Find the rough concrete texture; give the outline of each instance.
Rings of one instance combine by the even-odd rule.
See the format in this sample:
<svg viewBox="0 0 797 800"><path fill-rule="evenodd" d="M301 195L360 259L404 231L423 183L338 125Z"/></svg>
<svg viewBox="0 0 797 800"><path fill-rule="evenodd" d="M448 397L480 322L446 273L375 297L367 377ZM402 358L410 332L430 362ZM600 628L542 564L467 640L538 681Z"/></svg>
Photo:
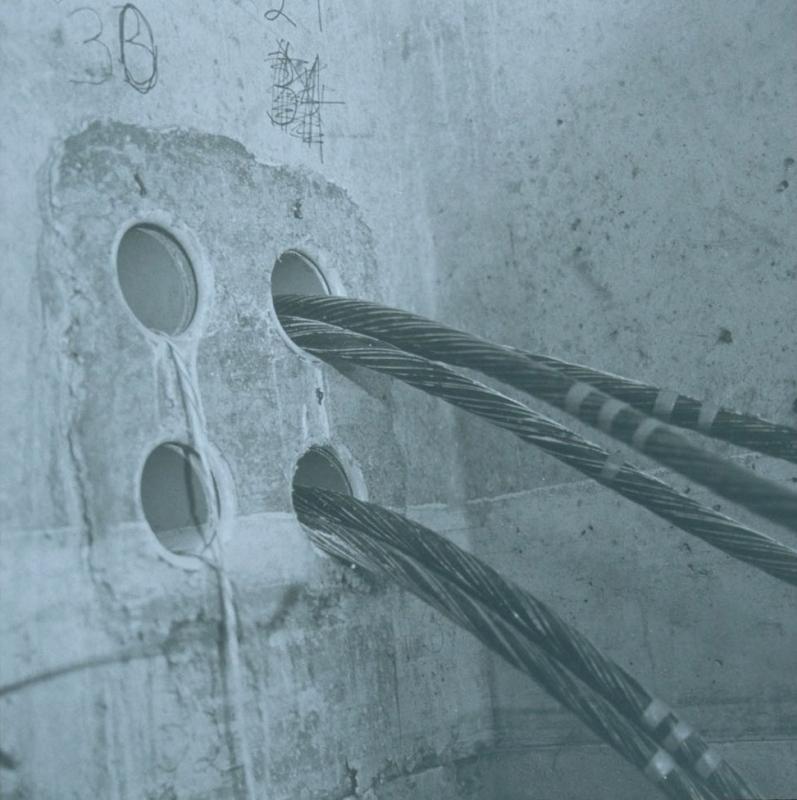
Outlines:
<svg viewBox="0 0 797 800"><path fill-rule="evenodd" d="M0 688L0 739L0 796L15 798L469 798L651 797L650 787L555 704L417 601L321 557L308 545L290 509L290 479L296 459L312 443L334 446L361 492L430 524L540 595L705 732L769 797L796 795L793 592L689 538L502 433L379 377L318 367L281 339L269 300L269 267L285 248L303 248L339 290L399 305L498 339L680 389L795 424L795 209L797 6L785 0L713 2L388 2L287 0L281 16L262 0L140 2L158 50L158 81L149 89L145 25L116 5L53 0L0 9L2 97L2 353L0 509ZM166 554L150 533L137 497L138 474L149 450L164 439L192 440L177 373L166 346L132 319L115 284L113 249L126 225L138 220L160 223L181 238L199 275L200 314L174 346L195 374L222 503L224 571L232 586L236 619L225 613L218 570ZM280 126L279 39L308 83L315 55L321 62L323 153ZM753 457L745 462L781 481L795 480L797 471ZM128 16L120 50L119 13Z"/></svg>

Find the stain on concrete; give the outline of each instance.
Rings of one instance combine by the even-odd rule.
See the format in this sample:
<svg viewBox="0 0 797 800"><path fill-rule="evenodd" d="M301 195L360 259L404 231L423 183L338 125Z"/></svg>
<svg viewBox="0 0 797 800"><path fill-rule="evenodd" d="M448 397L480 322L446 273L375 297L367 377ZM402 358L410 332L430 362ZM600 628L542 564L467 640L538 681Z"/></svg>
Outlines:
<svg viewBox="0 0 797 800"><path fill-rule="evenodd" d="M583 247L577 246L574 250L571 256L571 263L577 275L593 292L597 296L604 302L608 302L612 300L612 293L609 289L596 275L594 265L587 255Z"/></svg>

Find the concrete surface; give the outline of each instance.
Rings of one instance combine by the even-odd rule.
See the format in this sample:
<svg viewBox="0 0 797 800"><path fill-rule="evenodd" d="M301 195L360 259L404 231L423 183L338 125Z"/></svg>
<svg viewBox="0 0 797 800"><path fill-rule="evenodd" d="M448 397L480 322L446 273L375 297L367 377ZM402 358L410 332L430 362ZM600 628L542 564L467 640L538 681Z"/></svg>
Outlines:
<svg viewBox="0 0 797 800"><path fill-rule="evenodd" d="M3 388L0 394L0 749L1 798L303 798L612 798L653 796L651 788L556 705L418 602L314 553L290 511L290 480L296 460L313 443L334 447L359 492L436 527L536 592L676 707L772 798L797 795L794 593L655 520L504 434L376 376L323 369L285 344L269 301L269 271L280 252L297 247L315 259L334 288L429 314L499 340L594 364L794 424L797 387L794 365L797 6L787 1L448 3L287 0L283 7L258 0L119 6L49 0L1 8L3 285L0 294ZM131 317L115 281L114 247L127 225L157 222L179 238L197 269L200 311L187 332L173 341L208 421L200 436L221 494L223 569L166 553L149 531L136 493L140 468L156 443L197 438L174 354ZM797 479L797 471L753 457L748 463L782 481ZM157 48L158 81L152 86L150 38Z"/></svg>

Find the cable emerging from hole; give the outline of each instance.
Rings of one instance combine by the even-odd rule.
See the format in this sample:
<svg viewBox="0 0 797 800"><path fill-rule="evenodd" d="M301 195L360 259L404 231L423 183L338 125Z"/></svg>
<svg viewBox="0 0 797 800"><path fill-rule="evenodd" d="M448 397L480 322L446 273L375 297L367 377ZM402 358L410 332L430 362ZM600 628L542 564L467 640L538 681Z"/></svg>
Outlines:
<svg viewBox="0 0 797 800"><path fill-rule="evenodd" d="M329 324L282 314L280 318L283 328L296 344L325 361L343 359L394 377L508 430L524 441L535 445L567 464L709 544L790 584L797 585L797 551L775 540L701 504L627 462L622 461L563 426L520 403L476 381L461 375L441 364L399 349L382 341Z"/></svg>
<svg viewBox="0 0 797 800"><path fill-rule="evenodd" d="M518 669L526 673L589 726L598 735L671 797L724 800L761 797L696 733L669 710L663 719L650 711L666 707L650 695L634 678L596 649L583 635L569 626L544 604L502 577L490 567L437 534L392 511L331 491L306 487L294 487L294 505L299 519L309 530L311 539L320 549L402 586L449 617Z"/></svg>
<svg viewBox="0 0 797 800"><path fill-rule="evenodd" d="M452 365L475 369L562 409L590 425L598 428L700 484L766 518L797 531L797 493L692 444L672 428L647 416L627 403L606 394L582 379L592 374L580 372L578 379L519 351L493 344L480 338L402 311L363 301L346 298L284 295L273 298L277 314L313 319L367 335L411 353ZM775 431L770 423L759 420L746 426L753 444L761 440L762 431L767 430L766 442L780 441L779 454L797 458L797 431L780 425ZM712 430L720 411L703 404L694 424L706 433ZM690 421L691 415L679 413L679 419ZM731 428L739 431L742 427L736 419ZM728 421L728 412L723 412L723 420ZM619 388L616 380L612 388Z"/></svg>
<svg viewBox="0 0 797 800"><path fill-rule="evenodd" d="M461 366L470 366L475 356L479 366L474 367L491 374L489 359L481 360L474 346L518 354L536 366L555 370L575 382L584 382L632 406L644 414L656 417L672 425L702 433L707 436L797 464L797 429L751 415L713 406L688 396L585 366L515 348L492 345L482 339L417 315L371 302L347 298L329 297L316 301L304 296L279 297L278 311L336 324L383 340L425 356ZM502 380L506 373L497 369L493 376ZM522 371L524 364L514 361L514 367Z"/></svg>

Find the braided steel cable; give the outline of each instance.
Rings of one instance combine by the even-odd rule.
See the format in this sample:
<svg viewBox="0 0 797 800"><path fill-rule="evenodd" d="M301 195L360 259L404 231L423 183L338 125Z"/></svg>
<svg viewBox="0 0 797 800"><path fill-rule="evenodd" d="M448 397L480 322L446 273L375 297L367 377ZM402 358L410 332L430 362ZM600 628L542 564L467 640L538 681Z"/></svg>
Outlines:
<svg viewBox="0 0 797 800"><path fill-rule="evenodd" d="M478 382L458 374L443 365L404 351L384 342L325 323L282 315L280 320L284 330L297 345L320 358L328 360L343 359L392 376L505 428L523 440L539 447L562 461L679 527L729 554L791 584L797 584L797 552L766 535L748 528L678 492L668 485L619 459L556 422Z"/></svg>
<svg viewBox="0 0 797 800"><path fill-rule="evenodd" d="M707 436L740 447L797 464L797 429L752 415L742 413L672 391L585 366L515 348L508 348L534 363L557 371L574 381L589 383L596 388L630 405L644 414L656 417L673 426L698 432Z"/></svg>
<svg viewBox="0 0 797 800"><path fill-rule="evenodd" d="M318 519L311 514L304 514L299 518L309 529L311 541L324 551L386 579L394 581L432 606L473 635L513 666L530 676L558 701L582 720L595 734L636 767L666 795L677 800L724 800L683 770L642 730L630 722L606 700L583 683L505 620L488 605L433 571L352 528Z"/></svg>
<svg viewBox="0 0 797 800"><path fill-rule="evenodd" d="M724 497L768 519L797 531L797 492L696 446L672 428L642 413L628 404L608 395L591 385L530 360L523 354L405 312L362 301L336 297L284 295L274 298L278 314L314 319L368 335L412 353L457 366L475 369L562 409L586 423L597 428Z"/></svg>
<svg viewBox="0 0 797 800"><path fill-rule="evenodd" d="M719 797L731 800L761 797L731 766L722 760L703 738L664 704L653 696L626 671L599 651L585 636L565 622L541 601L506 579L486 564L431 530L395 512L333 491L296 486L293 495L294 507L301 521L322 526L343 526L403 555L454 584L473 598L477 598L609 702L631 722L644 730L684 768Z"/></svg>

